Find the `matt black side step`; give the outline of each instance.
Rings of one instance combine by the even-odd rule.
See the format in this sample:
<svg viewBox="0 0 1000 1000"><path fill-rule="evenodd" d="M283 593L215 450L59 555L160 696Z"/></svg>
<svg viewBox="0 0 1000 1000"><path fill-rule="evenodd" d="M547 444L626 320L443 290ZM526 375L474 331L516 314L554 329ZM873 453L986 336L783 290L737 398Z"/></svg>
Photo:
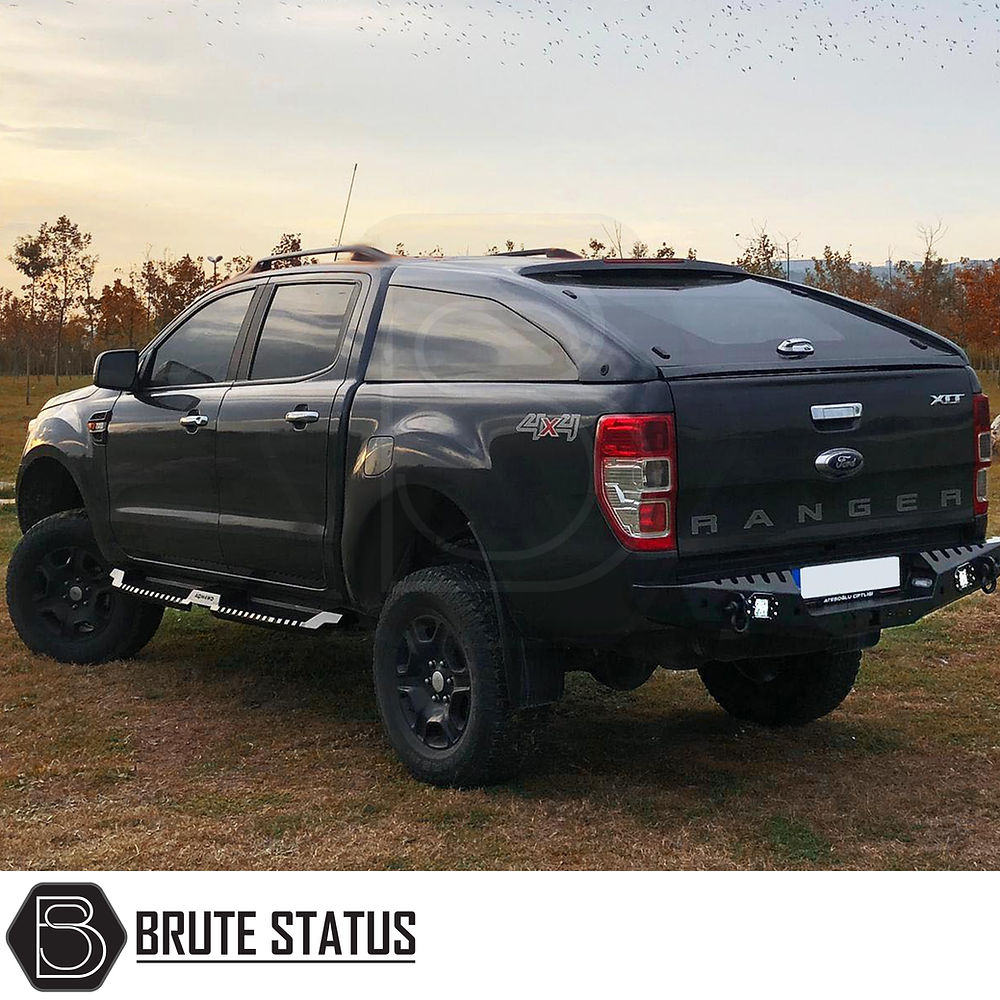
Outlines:
<svg viewBox="0 0 1000 1000"><path fill-rule="evenodd" d="M225 602L221 594L205 589L197 588L193 589L160 581L153 583L139 576L127 575L123 569L113 569L110 574L113 587L128 593L180 609L187 610L194 606L201 607L220 617L260 624L314 630L329 625L338 625L344 616L336 612L322 611L285 606L266 605L268 612L257 609L261 606L256 604L240 605L231 600Z"/></svg>

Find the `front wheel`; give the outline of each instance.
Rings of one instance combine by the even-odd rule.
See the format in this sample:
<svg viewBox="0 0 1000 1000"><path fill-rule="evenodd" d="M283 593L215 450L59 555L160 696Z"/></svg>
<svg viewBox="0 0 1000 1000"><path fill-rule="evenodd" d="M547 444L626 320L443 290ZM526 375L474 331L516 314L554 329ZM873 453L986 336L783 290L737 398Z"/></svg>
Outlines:
<svg viewBox="0 0 1000 1000"><path fill-rule="evenodd" d="M510 709L498 619L492 594L484 574L465 566L440 566L415 571L396 584L386 600L375 633L373 668L378 707L388 739L405 765L417 779L436 785L471 786L490 784L514 775L530 740L533 713L513 713Z"/></svg>
<svg viewBox="0 0 1000 1000"><path fill-rule="evenodd" d="M97 663L134 655L151 638L162 617L163 610L113 588L107 566L98 547L85 512L77 510L54 514L31 527L17 544L8 567L6 587L8 607L15 630L28 648L62 662Z"/></svg>
<svg viewBox="0 0 1000 1000"><path fill-rule="evenodd" d="M709 693L722 708L738 719L773 727L803 725L829 714L843 702L852 690L858 673L861 657L860 650L731 662L710 662L699 668L699 674Z"/></svg>

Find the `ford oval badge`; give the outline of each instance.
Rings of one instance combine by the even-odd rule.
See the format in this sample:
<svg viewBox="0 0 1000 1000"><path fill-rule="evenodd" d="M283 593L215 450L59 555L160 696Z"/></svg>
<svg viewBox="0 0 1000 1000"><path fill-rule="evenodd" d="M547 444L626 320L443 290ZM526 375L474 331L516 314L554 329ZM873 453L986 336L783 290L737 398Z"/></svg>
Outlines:
<svg viewBox="0 0 1000 1000"><path fill-rule="evenodd" d="M864 466L864 459L862 454L854 449L842 448L828 450L816 457L815 466L818 472L826 478L835 479L846 479L858 474Z"/></svg>
<svg viewBox="0 0 1000 1000"><path fill-rule="evenodd" d="M805 357L813 354L815 350L814 345L808 340L801 338L790 338L781 342L776 349L779 354L786 357Z"/></svg>

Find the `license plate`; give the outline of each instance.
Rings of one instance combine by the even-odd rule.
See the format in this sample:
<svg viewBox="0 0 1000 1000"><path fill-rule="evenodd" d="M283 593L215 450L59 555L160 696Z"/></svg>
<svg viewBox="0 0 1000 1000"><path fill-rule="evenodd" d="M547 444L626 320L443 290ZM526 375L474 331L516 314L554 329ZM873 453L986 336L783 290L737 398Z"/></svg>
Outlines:
<svg viewBox="0 0 1000 1000"><path fill-rule="evenodd" d="M881 558L805 567L793 572L803 598L807 600L836 597L861 596L872 592L896 588L900 585L900 557Z"/></svg>

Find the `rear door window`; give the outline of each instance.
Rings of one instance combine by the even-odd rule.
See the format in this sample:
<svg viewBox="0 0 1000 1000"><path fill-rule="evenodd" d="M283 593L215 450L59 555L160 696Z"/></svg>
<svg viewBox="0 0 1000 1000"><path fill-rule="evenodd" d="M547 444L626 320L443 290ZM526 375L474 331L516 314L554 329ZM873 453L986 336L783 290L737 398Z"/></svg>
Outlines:
<svg viewBox="0 0 1000 1000"><path fill-rule="evenodd" d="M267 380L299 377L324 370L332 365L339 355L345 327L358 286L353 282L321 282L315 283L297 283L278 286L268 309L250 371L250 380Z"/></svg>
<svg viewBox="0 0 1000 1000"><path fill-rule="evenodd" d="M575 366L557 340L519 314L492 299L394 285L388 290L367 377L372 381L575 381L578 376Z"/></svg>

